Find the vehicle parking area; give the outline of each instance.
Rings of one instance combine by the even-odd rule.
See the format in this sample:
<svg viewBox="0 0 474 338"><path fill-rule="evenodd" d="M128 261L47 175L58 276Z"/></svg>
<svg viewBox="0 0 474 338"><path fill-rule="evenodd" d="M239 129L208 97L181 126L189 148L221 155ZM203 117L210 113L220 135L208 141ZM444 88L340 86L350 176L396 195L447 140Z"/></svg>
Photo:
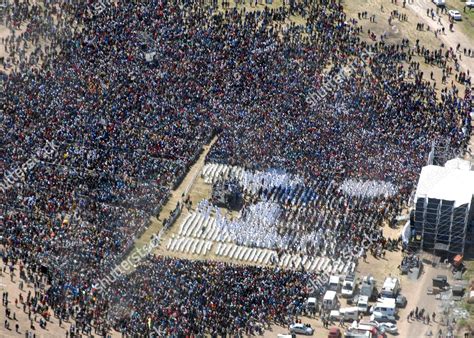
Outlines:
<svg viewBox="0 0 474 338"><path fill-rule="evenodd" d="M449 301L443 301L440 297L439 288L433 286L433 279L440 275L447 276L448 289L454 285L463 285L462 281L455 281L449 266L441 262L434 267L429 261L430 255L419 257L424 261L422 271L418 279L413 280L396 268L402 260L403 255L400 251L388 252L384 258L376 258L369 256L366 262L361 260L356 271L355 280L357 287L354 295L358 295L361 289L363 276L371 275L376 282L376 288L380 292L386 278L390 276L400 281L400 294L406 298L407 302L406 306L398 309L395 325L397 333L386 332L372 337L399 337L408 338L437 337L441 329L442 337L446 337L448 329L448 324L453 324L453 318L457 317L455 308L460 307L459 301L450 302L455 305L448 308L449 315L443 314L443 310ZM300 319L301 323L310 325L314 330L313 337L322 338L333 337L329 335L330 329L335 327L339 329L343 338L345 333L350 337L349 331L353 323L353 319L348 319L343 322L331 318L328 326L324 327L322 318L318 312L313 316L303 315ZM339 303L336 309L352 308L358 305L351 302L350 298L342 297L342 284L345 276L341 276L341 289L336 292ZM265 337L289 334L289 328L274 326L271 331L266 332ZM411 311L415 312L418 307L418 312L423 311L423 317L430 316L429 321L409 317ZM359 312L359 323L368 323L372 320L370 313L363 314ZM369 302L369 309L377 304L377 297ZM317 298L320 305L324 296ZM433 312L435 316L433 322Z"/></svg>

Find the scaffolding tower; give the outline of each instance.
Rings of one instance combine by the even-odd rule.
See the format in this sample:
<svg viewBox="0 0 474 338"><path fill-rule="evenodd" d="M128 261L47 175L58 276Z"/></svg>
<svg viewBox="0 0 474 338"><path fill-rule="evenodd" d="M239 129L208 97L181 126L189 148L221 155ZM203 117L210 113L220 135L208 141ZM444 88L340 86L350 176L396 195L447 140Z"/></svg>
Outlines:
<svg viewBox="0 0 474 338"><path fill-rule="evenodd" d="M455 202L451 201L431 198L424 196L417 199L415 204L414 225L415 238L419 239L421 249L425 250L442 251L455 255L464 253L467 232L469 219L469 204L465 204L455 207Z"/></svg>

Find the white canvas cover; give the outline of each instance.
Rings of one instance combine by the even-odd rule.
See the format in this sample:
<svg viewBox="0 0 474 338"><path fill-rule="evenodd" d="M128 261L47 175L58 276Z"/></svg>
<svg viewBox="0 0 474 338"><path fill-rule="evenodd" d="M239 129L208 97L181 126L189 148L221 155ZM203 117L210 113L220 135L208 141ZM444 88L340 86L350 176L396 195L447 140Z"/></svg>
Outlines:
<svg viewBox="0 0 474 338"><path fill-rule="evenodd" d="M470 170L471 171L448 167L454 164L452 161L449 166L445 167L430 165L423 167L420 176L416 192L416 199L425 197L453 201L455 202L455 208L463 204L470 204L474 191L474 171Z"/></svg>

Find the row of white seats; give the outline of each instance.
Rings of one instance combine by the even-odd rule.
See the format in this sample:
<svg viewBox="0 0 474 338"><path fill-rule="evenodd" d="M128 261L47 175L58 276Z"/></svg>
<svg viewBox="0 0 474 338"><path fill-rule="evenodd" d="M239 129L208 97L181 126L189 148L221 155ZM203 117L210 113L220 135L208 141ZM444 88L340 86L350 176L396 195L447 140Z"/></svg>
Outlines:
<svg viewBox="0 0 474 338"><path fill-rule="evenodd" d="M239 260L262 264L268 265L273 255L276 259L276 252L271 250L264 249L258 248L252 248L231 244L219 243L216 250L215 254L218 256L228 257L234 260Z"/></svg>
<svg viewBox="0 0 474 338"><path fill-rule="evenodd" d="M205 182L206 183L210 184L215 183L215 182L220 175L225 176L230 171L230 167L226 165L222 164L207 164L203 169L203 171L202 176Z"/></svg>
<svg viewBox="0 0 474 338"><path fill-rule="evenodd" d="M340 261L332 262L331 258L323 257L312 257L296 255L284 254L279 261L279 265L286 269L294 268L298 269L302 266L308 271L322 271L329 274L347 274L355 271L356 264L353 262L346 262ZM234 244L218 243L215 253L216 255L230 258L234 260L245 261L266 265L273 262L271 260L272 256L276 259L276 252L271 250L256 248L251 248ZM168 242L166 249L170 251L182 252L186 254L207 255L212 248L213 242L194 238L178 237L173 236Z"/></svg>
<svg viewBox="0 0 474 338"><path fill-rule="evenodd" d="M229 244L223 242L230 242L229 234L223 234L221 230L215 226L215 218L210 216L207 217L197 211L185 217L187 218L182 223L178 232L179 237L175 239L170 239L167 249L173 251L177 251L194 254L200 254L205 249L197 244L199 240L208 241L212 246L212 242L218 242L216 255L228 257L232 259L248 261L261 264L268 264L271 256L276 254L272 251L260 248L254 249L241 245ZM333 262L328 258L324 256L325 252L334 247L334 243L325 240L323 247L322 257L313 257L294 255L283 255L280 260L279 265L285 268L300 268L302 264L307 271L323 271L329 273L347 273L355 271L355 264L344 262ZM204 253L207 254L209 250Z"/></svg>
<svg viewBox="0 0 474 338"><path fill-rule="evenodd" d="M197 238L214 241L230 241L229 235L225 233L219 228L215 224L215 218L210 216L206 218L204 215L198 212L188 215L181 225L178 233L180 236Z"/></svg>
<svg viewBox="0 0 474 338"><path fill-rule="evenodd" d="M209 163L204 166L201 176L202 176L206 184L212 184L216 182L221 175L223 178L234 177L240 180L244 177L245 169L241 167L227 165L214 163Z"/></svg>
<svg viewBox="0 0 474 338"><path fill-rule="evenodd" d="M172 236L169 240L166 249L170 251L182 252L186 254L207 255L212 248L213 242L209 241L192 238L182 237L176 237Z"/></svg>
<svg viewBox="0 0 474 338"><path fill-rule="evenodd" d="M232 166L229 172L229 176L232 178L237 179L237 181L241 182L247 170L242 167L236 166Z"/></svg>
<svg viewBox="0 0 474 338"><path fill-rule="evenodd" d="M216 175L216 173L220 173L221 170L222 172L223 165L215 163L209 163L205 165L202 171L202 176L206 182L207 184L207 180L208 180Z"/></svg>

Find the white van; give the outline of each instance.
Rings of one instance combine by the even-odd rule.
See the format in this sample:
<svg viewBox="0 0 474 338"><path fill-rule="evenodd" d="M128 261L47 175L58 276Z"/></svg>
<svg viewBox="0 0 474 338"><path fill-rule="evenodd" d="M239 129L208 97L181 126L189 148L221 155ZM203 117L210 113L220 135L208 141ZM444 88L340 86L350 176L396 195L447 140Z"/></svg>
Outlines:
<svg viewBox="0 0 474 338"><path fill-rule="evenodd" d="M317 299L314 297L309 297L306 302L306 309L309 311L316 311L317 305Z"/></svg>
<svg viewBox="0 0 474 338"><path fill-rule="evenodd" d="M349 307L347 308L342 308L338 310L334 310L330 311L330 313L329 318L334 321L340 321L341 319L344 321L348 321L352 322L353 321L357 321L359 318L359 313L357 308L355 307Z"/></svg>
<svg viewBox="0 0 474 338"><path fill-rule="evenodd" d="M381 316L395 316L397 313L398 309L396 308L396 304L395 299L391 298L382 298L380 299L379 299L375 306L372 307L372 311L371 311L376 317Z"/></svg>
<svg viewBox="0 0 474 338"><path fill-rule="evenodd" d="M328 290L325 294L323 300L323 308L327 310L332 310L338 307L339 303L337 296L336 291Z"/></svg>
<svg viewBox="0 0 474 338"><path fill-rule="evenodd" d="M338 276L331 276L329 282L329 290L333 290L334 291L339 292L341 288L341 284L340 277Z"/></svg>
<svg viewBox="0 0 474 338"><path fill-rule="evenodd" d="M469 8L474 8L474 0L467 0L465 4L466 7Z"/></svg>
<svg viewBox="0 0 474 338"><path fill-rule="evenodd" d="M366 313L369 311L369 297L360 295L358 298L357 307L359 311L360 312L365 314Z"/></svg>
<svg viewBox="0 0 474 338"><path fill-rule="evenodd" d="M329 314L329 316L330 320L335 321L339 321L341 317L341 315L339 311L337 310L331 310Z"/></svg>
<svg viewBox="0 0 474 338"><path fill-rule="evenodd" d="M396 298L400 291L400 283L398 278L394 277L387 277L385 280L382 288L380 294L384 297Z"/></svg>
<svg viewBox="0 0 474 338"><path fill-rule="evenodd" d="M342 308L339 310L340 314L344 321L352 321L350 322L357 321L359 318L359 312L357 307L345 307L347 308Z"/></svg>

